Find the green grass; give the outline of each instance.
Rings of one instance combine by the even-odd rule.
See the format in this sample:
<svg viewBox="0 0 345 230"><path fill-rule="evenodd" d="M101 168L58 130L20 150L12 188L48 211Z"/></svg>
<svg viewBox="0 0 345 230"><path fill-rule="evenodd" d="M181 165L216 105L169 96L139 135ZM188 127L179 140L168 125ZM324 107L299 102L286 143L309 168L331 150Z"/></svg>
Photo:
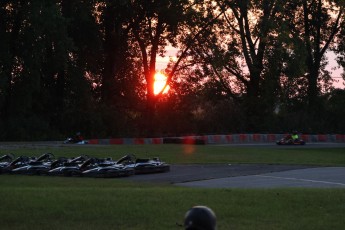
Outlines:
<svg viewBox="0 0 345 230"><path fill-rule="evenodd" d="M217 214L219 229L342 229L345 223L344 219L345 207L345 189L265 189L254 190L232 189L198 189L142 184L137 185L121 179L63 178L59 177L45 177L2 175L0 195L2 199L0 212L2 229L158 229L179 229L175 222L182 223L184 214L191 206L199 204L209 205Z"/></svg>
<svg viewBox="0 0 345 230"><path fill-rule="evenodd" d="M219 230L244 229L343 229L345 224L345 189L239 189L208 189L184 188L171 185L163 185L131 182L121 178L111 179L75 178L36 176L0 175L0 195L1 199L0 220L0 229L118 229L131 230L148 229L152 230L159 229L181 229L175 222L182 223L184 214L192 205L206 205L210 207L216 212ZM163 160L170 163L222 163L226 162L237 163L263 163L328 165L345 166L345 148L328 149L300 148L257 148L214 146L149 145L134 145L132 146L77 146L20 148L7 150L0 153L11 152L17 155L38 155L45 152L51 152L58 156L76 156L82 154L101 157L111 156L116 159L127 153L133 153L140 157L147 157L158 156Z"/></svg>

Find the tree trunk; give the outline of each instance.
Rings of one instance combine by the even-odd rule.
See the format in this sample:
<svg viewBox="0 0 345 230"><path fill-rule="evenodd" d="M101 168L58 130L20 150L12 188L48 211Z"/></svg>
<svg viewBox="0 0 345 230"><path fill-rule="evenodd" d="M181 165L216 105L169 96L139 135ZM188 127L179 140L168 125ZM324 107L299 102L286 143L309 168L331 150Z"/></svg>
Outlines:
<svg viewBox="0 0 345 230"><path fill-rule="evenodd" d="M319 91L317 83L317 81L319 73L319 68L317 64L315 62L314 64L311 68L310 66L310 72L308 76L308 87L307 91L308 99L308 108L310 112L318 112L314 110L316 110L317 104Z"/></svg>
<svg viewBox="0 0 345 230"><path fill-rule="evenodd" d="M105 13L106 15L104 24L105 30L104 53L105 51L104 69L102 78L101 97L103 102L108 105L111 104L113 96L115 89L115 79L116 61L117 45L116 38L115 23L113 18L114 16L112 12L109 5Z"/></svg>
<svg viewBox="0 0 345 230"><path fill-rule="evenodd" d="M147 96L146 115L145 120L146 124L145 133L146 136L151 137L155 135L156 131L155 121L156 115L156 105L157 99L155 94L154 93L154 79L155 71L151 69L151 71L149 71L149 75L146 79L147 83Z"/></svg>

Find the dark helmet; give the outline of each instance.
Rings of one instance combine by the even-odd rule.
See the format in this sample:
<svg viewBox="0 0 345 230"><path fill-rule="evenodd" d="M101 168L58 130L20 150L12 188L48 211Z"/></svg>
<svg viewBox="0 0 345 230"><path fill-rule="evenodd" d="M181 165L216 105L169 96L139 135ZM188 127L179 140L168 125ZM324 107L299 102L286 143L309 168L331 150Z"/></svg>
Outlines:
<svg viewBox="0 0 345 230"><path fill-rule="evenodd" d="M209 208L205 206L195 206L186 212L185 216L184 223L185 230L216 230L216 217L214 212Z"/></svg>
<svg viewBox="0 0 345 230"><path fill-rule="evenodd" d="M299 133L295 130L291 133L293 133L293 135L297 135Z"/></svg>

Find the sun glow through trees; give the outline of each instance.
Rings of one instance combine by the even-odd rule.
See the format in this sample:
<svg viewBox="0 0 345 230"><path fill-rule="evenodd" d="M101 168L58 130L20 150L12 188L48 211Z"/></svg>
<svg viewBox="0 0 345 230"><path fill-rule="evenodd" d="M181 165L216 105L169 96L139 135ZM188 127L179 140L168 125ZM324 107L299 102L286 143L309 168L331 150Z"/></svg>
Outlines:
<svg viewBox="0 0 345 230"><path fill-rule="evenodd" d="M154 94L156 95L160 93L163 89L166 83L167 79L167 77L163 74L161 72L157 72L154 77L155 81L154 82ZM163 94L166 93L167 93L170 88L168 84L164 89Z"/></svg>

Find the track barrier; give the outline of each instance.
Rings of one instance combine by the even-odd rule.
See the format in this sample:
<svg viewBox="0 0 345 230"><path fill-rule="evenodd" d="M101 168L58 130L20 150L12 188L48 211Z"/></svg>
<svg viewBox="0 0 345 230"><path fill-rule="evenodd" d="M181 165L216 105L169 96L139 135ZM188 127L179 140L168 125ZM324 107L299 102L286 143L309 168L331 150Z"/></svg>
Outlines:
<svg viewBox="0 0 345 230"><path fill-rule="evenodd" d="M91 139L87 140L89 144L118 145L126 144L130 145L133 144L137 145L150 144L192 144L196 145L215 144L230 144L253 143L273 143L287 135L285 134L258 134L237 134L215 135L188 136L174 137L150 138L122 138L100 139ZM301 134L300 137L302 139L306 142L336 142L341 143L345 142L345 134Z"/></svg>

